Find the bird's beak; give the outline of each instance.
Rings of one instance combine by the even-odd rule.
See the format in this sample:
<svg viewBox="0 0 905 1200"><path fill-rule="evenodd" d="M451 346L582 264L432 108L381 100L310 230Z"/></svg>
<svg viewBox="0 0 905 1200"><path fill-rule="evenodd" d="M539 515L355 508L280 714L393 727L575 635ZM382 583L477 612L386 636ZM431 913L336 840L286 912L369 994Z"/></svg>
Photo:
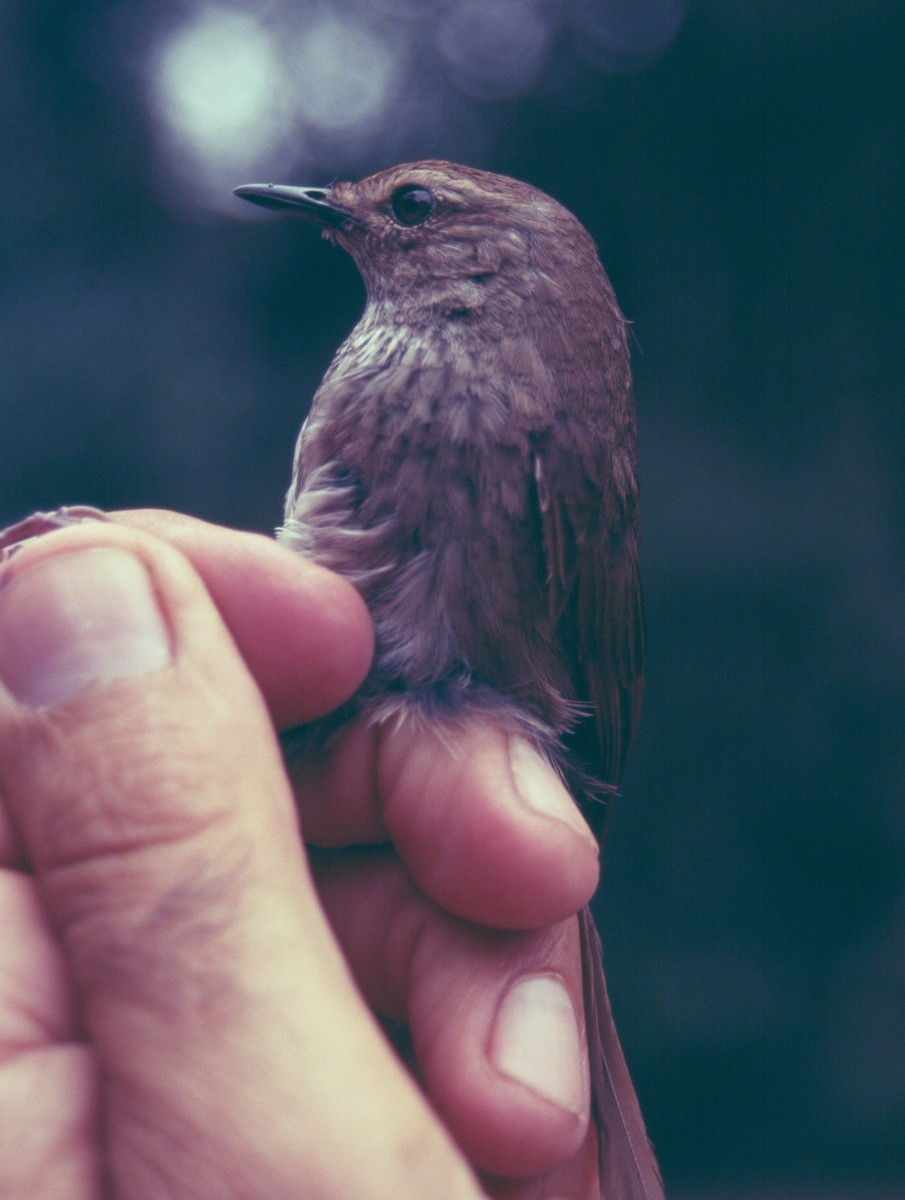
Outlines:
<svg viewBox="0 0 905 1200"><path fill-rule="evenodd" d="M234 188L233 194L252 203L279 210L289 215L297 215L326 228L340 228L349 224L360 224L354 215L331 200L329 188L311 188L273 184L249 184Z"/></svg>

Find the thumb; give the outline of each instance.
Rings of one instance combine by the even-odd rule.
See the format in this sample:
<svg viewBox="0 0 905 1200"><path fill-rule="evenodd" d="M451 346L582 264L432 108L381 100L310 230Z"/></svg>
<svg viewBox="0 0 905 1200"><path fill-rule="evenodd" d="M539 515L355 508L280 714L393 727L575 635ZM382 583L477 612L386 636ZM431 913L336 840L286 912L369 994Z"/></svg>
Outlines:
<svg viewBox="0 0 905 1200"><path fill-rule="evenodd" d="M199 578L177 550L135 531L97 524L57 532L23 546L0 574L0 787L69 967L79 1009L103 1079L102 1127L96 1133L114 1195L132 1200L165 1196L344 1196L472 1198L479 1194L468 1170L383 1042L353 985L319 908L301 850L292 800L265 705Z"/></svg>

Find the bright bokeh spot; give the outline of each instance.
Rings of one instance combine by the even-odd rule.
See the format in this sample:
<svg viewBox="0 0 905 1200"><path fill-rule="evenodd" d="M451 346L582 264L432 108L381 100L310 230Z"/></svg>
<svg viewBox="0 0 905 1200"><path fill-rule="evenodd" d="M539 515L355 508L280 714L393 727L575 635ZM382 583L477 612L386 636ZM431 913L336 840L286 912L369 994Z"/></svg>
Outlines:
<svg viewBox="0 0 905 1200"><path fill-rule="evenodd" d="M203 9L190 23L175 30L164 45L157 60L151 81L157 109L172 138L200 164L213 168L262 159L279 142L285 127L284 107L280 97L281 76L275 40L261 24L248 15L218 6Z"/></svg>
<svg viewBox="0 0 905 1200"><path fill-rule="evenodd" d="M550 32L546 21L534 5L524 0L463 0L448 11L440 24L437 36L438 48L449 65L454 82L467 94L486 100L500 99L523 92L534 82L545 61Z"/></svg>
<svg viewBox="0 0 905 1200"><path fill-rule="evenodd" d="M365 124L376 123L382 115L397 73L397 54L386 41L359 23L326 15L301 33L297 51L289 65L294 84L297 111L302 121L320 130L338 131Z"/></svg>

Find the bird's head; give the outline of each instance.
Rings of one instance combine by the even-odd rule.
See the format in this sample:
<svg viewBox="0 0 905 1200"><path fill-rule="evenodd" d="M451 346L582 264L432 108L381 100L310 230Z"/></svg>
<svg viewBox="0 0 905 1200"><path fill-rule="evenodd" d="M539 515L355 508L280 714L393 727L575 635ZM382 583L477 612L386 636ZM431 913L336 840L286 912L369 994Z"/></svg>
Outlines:
<svg viewBox="0 0 905 1200"><path fill-rule="evenodd" d="M590 236L566 209L538 189L507 177L440 161L427 161L390 167L355 183L341 182L318 188L252 183L235 189L235 194L256 204L303 217L321 227L325 236L345 249L355 261L364 279L370 301L393 309L412 325L444 317L457 320L480 315L482 326L504 324L532 301L556 308L578 302L593 308L611 295Z"/></svg>

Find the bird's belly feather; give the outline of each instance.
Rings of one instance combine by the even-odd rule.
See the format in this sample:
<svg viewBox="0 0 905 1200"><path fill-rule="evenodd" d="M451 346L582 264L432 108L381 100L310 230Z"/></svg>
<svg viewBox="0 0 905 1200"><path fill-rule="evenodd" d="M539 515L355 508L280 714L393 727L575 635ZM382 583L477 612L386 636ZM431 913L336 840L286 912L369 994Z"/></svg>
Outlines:
<svg viewBox="0 0 905 1200"><path fill-rule="evenodd" d="M405 482L391 491L393 506L386 505L387 488L372 489L358 476L334 463L314 469L291 496L280 540L343 576L357 587L369 608L376 632L375 662L363 691L376 695L441 689L457 696L463 688L487 687L506 695L551 728L561 730L570 718L568 677L561 663L546 608L542 551L537 531L530 527L522 497L513 505L507 492L526 486L527 470L514 462L511 479L497 462L491 475L472 462L470 471L427 455L420 462L409 453ZM375 491L385 497L379 506L374 503Z"/></svg>

